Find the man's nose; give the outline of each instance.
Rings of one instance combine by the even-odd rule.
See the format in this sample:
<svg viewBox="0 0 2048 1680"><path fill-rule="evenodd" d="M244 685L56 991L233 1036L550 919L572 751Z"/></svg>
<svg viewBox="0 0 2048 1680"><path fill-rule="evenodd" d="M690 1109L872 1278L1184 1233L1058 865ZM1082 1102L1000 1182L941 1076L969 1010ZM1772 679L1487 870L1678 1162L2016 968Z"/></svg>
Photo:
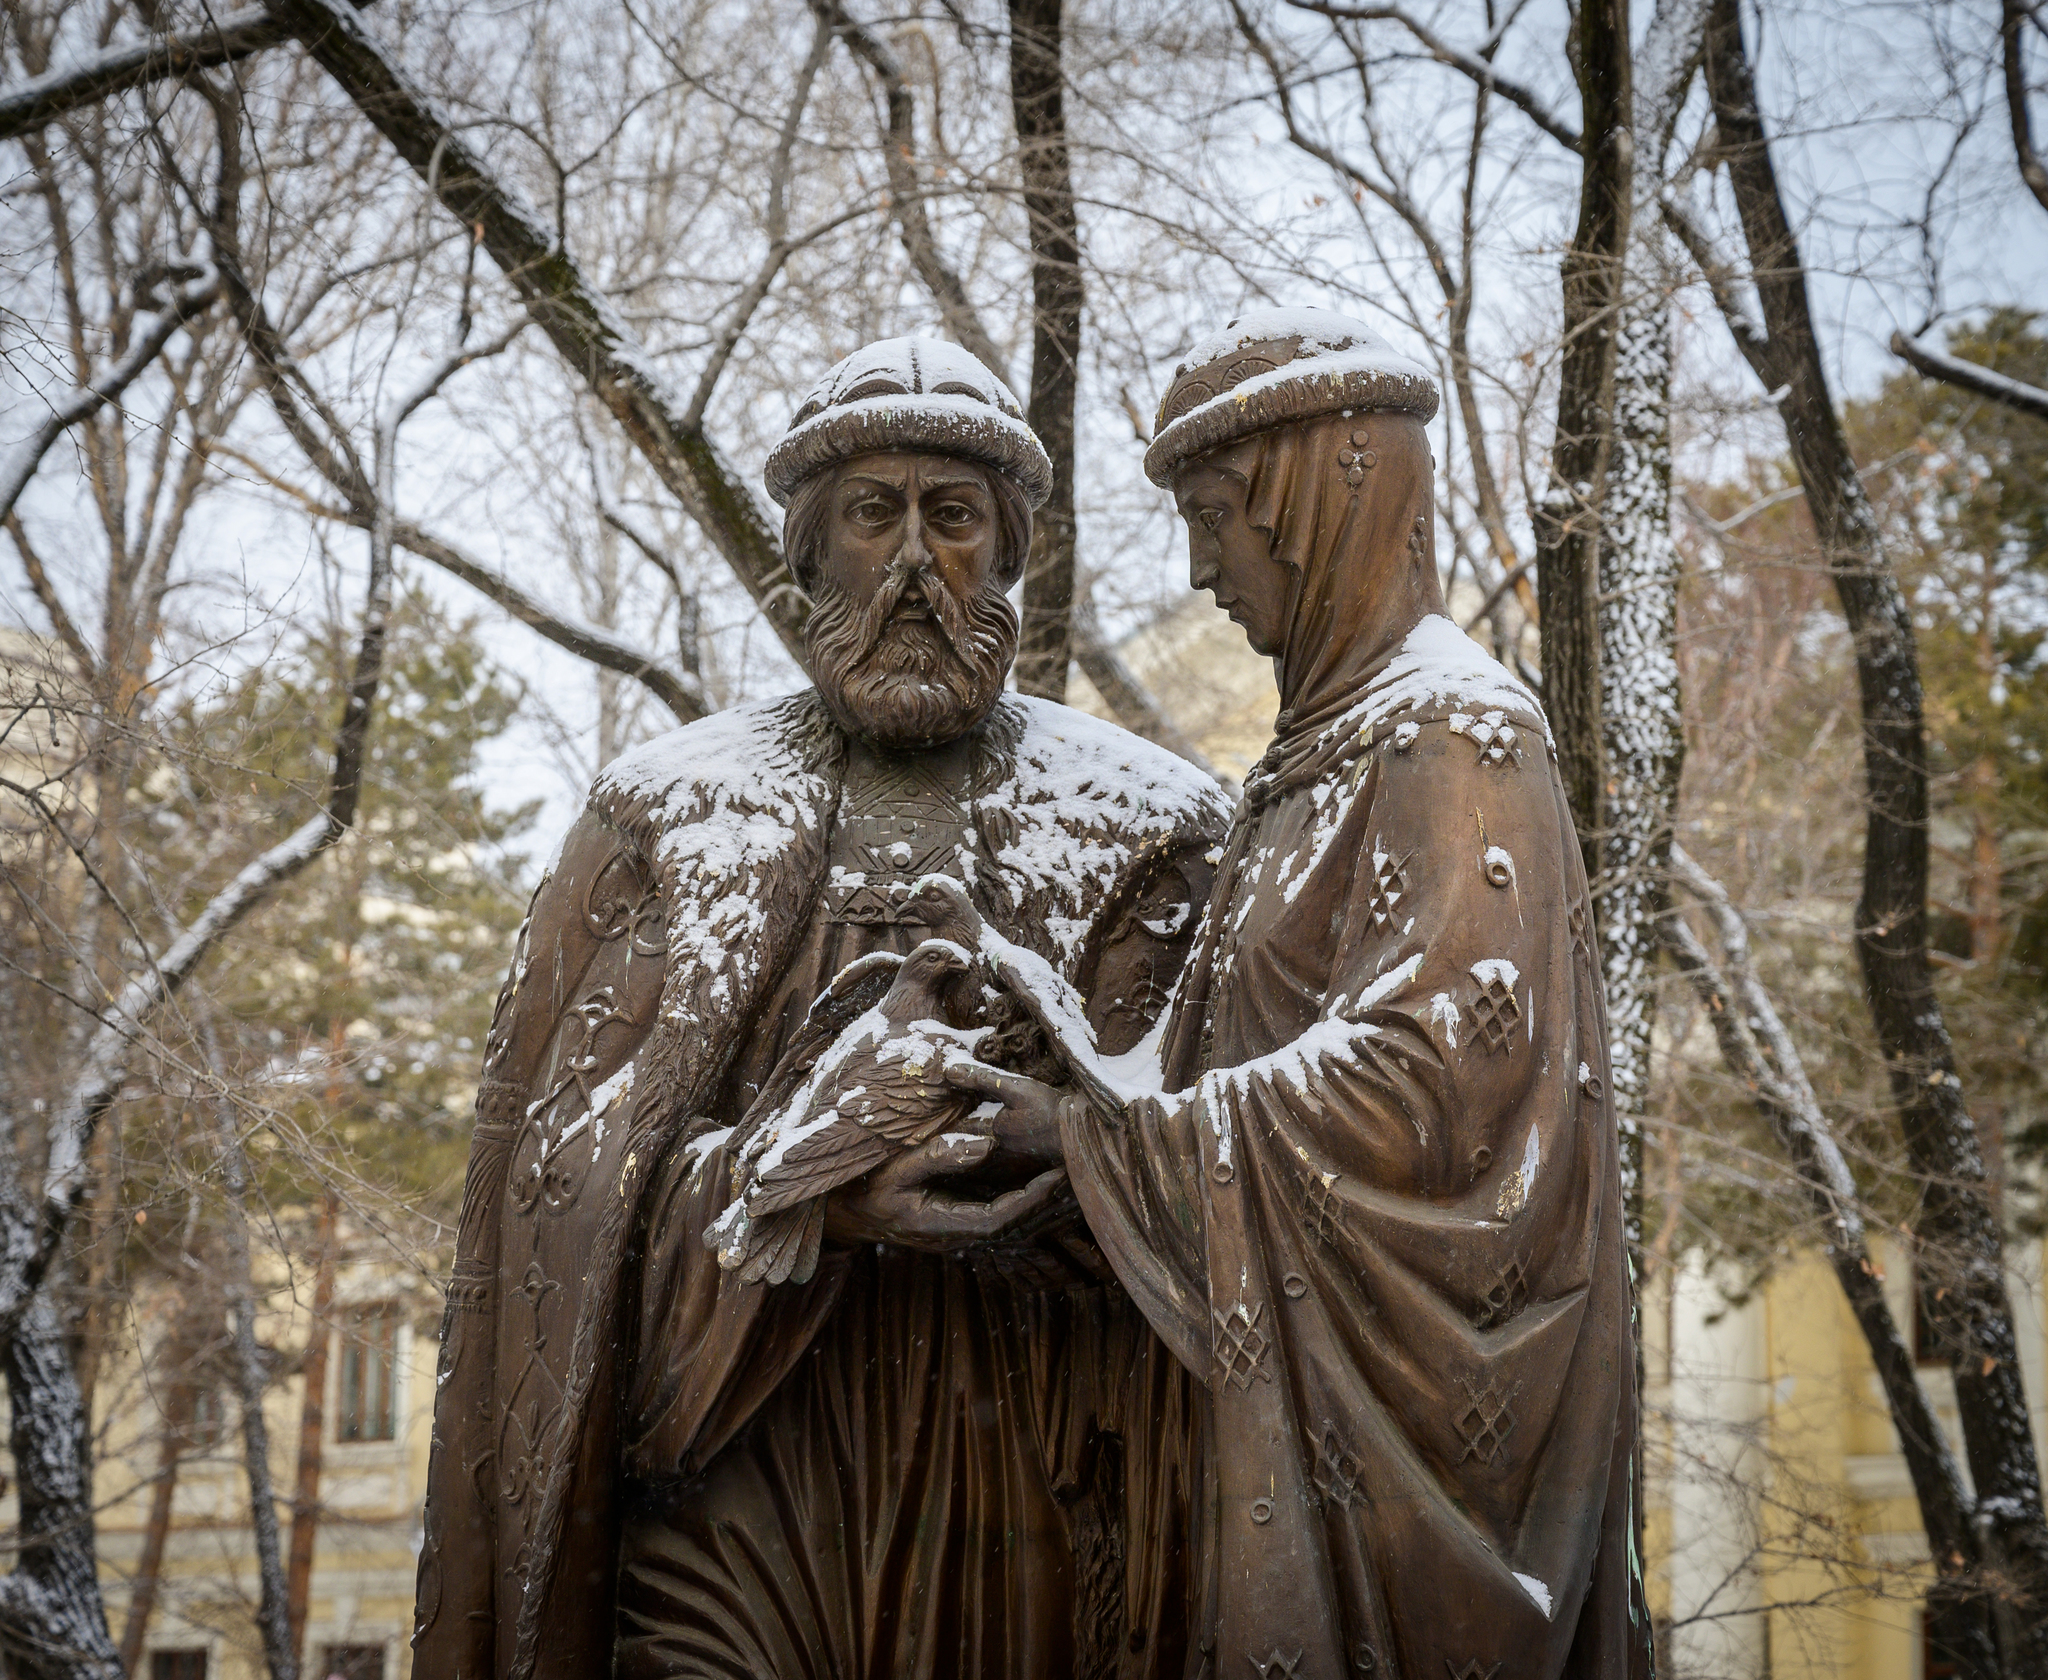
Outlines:
<svg viewBox="0 0 2048 1680"><path fill-rule="evenodd" d="M916 574L931 564L933 557L926 541L920 510L914 504L906 511L902 544L893 563Z"/></svg>
<svg viewBox="0 0 2048 1680"><path fill-rule="evenodd" d="M1213 591L1220 577L1220 565L1213 544L1205 543L1198 534L1191 531L1189 548L1191 588Z"/></svg>

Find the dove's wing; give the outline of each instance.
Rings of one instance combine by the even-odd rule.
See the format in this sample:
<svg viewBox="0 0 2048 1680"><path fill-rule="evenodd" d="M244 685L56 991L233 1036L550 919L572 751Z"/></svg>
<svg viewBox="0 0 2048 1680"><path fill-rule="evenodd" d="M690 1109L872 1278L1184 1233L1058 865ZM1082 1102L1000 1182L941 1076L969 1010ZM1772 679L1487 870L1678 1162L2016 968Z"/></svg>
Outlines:
<svg viewBox="0 0 2048 1680"><path fill-rule="evenodd" d="M790 1208L757 1218L750 1212L747 1251L738 1269L740 1282L778 1284L793 1276L803 1256L813 1219L822 1233L823 1202L811 1208ZM806 1279L815 1268L816 1252L813 1247Z"/></svg>
<svg viewBox="0 0 2048 1680"><path fill-rule="evenodd" d="M897 1153L899 1145L843 1115L839 1121L783 1151L770 1167L758 1174L747 1197L748 1215L777 1212L813 1197L821 1197L870 1171Z"/></svg>
<svg viewBox="0 0 2048 1680"><path fill-rule="evenodd" d="M914 1073L905 1064L885 1064L878 1076L870 1073L860 1084L842 1094L835 1105L841 1113L869 1132L899 1144L919 1143L936 1132L939 1125L965 1110L961 1093L938 1077L942 1052L934 1047L929 1063L918 1064Z"/></svg>

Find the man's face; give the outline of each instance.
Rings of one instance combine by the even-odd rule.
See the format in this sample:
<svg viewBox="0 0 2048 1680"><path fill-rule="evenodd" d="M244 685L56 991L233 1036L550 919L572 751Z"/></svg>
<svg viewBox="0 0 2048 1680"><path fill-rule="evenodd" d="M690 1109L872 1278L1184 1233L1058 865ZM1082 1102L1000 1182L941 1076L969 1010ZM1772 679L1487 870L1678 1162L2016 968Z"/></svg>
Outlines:
<svg viewBox="0 0 2048 1680"><path fill-rule="evenodd" d="M817 600L806 634L819 689L843 725L883 746L917 747L954 739L978 722L999 695L1015 650L1016 616L995 582L1000 516L988 469L953 456L888 451L853 458L837 467L827 488Z"/></svg>
<svg viewBox="0 0 2048 1680"><path fill-rule="evenodd" d="M1217 603L1245 632L1254 652L1276 658L1284 649L1292 570L1273 555L1270 533L1249 524L1247 517L1248 468L1255 445L1247 444L1219 450L1188 465L1174 478L1174 496L1189 533L1191 586L1211 592Z"/></svg>

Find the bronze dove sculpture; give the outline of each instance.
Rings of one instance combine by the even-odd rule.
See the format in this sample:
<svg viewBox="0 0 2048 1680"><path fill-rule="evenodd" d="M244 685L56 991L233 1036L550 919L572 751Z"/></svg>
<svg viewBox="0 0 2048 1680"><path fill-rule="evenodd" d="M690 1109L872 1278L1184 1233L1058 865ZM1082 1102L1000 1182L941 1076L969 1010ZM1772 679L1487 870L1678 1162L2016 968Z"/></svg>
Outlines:
<svg viewBox="0 0 2048 1680"><path fill-rule="evenodd" d="M901 959L879 952L849 967L814 1004L802 1034L807 1040L827 1035L852 1005L894 974L880 998L841 1030L793 1091L786 1079L765 1090L744 1124L749 1139L741 1157L739 1194L704 1236L724 1267L738 1272L742 1282L807 1282L818 1263L828 1194L881 1165L902 1150L921 1145L961 1122L981 1097L950 1085L944 1076L948 1032L973 1027L980 1000L979 966L961 944L932 938Z"/></svg>

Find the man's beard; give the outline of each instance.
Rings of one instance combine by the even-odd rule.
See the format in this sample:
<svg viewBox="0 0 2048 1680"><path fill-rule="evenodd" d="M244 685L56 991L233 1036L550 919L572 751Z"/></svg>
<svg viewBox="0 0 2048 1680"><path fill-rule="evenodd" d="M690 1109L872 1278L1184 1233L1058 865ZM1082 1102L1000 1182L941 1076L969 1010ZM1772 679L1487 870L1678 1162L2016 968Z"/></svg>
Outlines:
<svg viewBox="0 0 2048 1680"><path fill-rule="evenodd" d="M1001 692L1016 649L1019 619L1004 594L990 588L963 602L929 566L921 571L897 564L871 599L862 601L835 587L822 588L806 627L806 646L817 688L843 726L880 745L899 748L937 744L962 736L986 714ZM920 582L931 618L891 622L906 589L914 579Z"/></svg>

